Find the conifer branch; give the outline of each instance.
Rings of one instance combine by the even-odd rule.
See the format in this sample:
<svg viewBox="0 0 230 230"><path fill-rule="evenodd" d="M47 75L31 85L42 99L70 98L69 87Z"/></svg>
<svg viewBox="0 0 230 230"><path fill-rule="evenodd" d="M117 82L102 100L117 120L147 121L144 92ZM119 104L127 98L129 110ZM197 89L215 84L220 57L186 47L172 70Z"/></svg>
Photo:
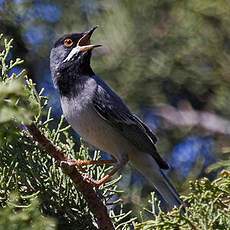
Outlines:
<svg viewBox="0 0 230 230"><path fill-rule="evenodd" d="M107 211L107 209L93 188L92 185L85 180L84 179L75 166L68 164L68 161L72 161L60 150L43 134L33 122L31 125L26 126L29 132L33 139L33 140L37 141L40 146L52 157L57 161L60 167L64 166L63 172L70 177L79 190L83 195L88 204L89 208L96 218L99 229L106 230L114 229L113 225Z"/></svg>

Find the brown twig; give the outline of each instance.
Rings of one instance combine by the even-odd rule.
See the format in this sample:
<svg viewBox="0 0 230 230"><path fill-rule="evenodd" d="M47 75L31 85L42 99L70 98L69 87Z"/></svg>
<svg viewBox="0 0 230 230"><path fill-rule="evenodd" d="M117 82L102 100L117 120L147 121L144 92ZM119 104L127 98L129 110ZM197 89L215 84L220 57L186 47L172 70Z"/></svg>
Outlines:
<svg viewBox="0 0 230 230"><path fill-rule="evenodd" d="M58 162L64 173L70 177L79 190L83 195L88 204L89 208L96 218L99 229L104 230L110 230L114 229L113 225L109 216L107 212L107 208L103 203L94 190L91 184L85 180L74 165L70 164L71 160L67 158L64 153L60 150L39 130L35 124L32 124L27 126L29 132L33 139L33 140L37 141L40 146L52 157Z"/></svg>

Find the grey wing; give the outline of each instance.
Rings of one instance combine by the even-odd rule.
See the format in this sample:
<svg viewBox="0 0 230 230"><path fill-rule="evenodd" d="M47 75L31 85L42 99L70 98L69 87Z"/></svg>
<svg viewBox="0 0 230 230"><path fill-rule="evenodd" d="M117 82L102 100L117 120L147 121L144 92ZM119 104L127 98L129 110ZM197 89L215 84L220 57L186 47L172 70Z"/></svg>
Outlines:
<svg viewBox="0 0 230 230"><path fill-rule="evenodd" d="M164 161L158 153L156 149L155 144L157 142L157 138L145 124L138 118L132 114L129 110L124 104L122 100L112 91L106 92L108 89L104 89L99 86L94 96L93 103L95 111L107 122L116 129L128 140L138 149L143 152L151 154L158 164L160 168L165 169L169 168L168 164Z"/></svg>

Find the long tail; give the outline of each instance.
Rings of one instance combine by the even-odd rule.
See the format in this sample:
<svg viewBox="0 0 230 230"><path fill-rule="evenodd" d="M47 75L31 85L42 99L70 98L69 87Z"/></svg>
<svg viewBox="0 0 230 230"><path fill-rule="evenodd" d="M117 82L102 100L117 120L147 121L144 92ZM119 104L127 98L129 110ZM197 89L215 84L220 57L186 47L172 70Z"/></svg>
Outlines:
<svg viewBox="0 0 230 230"><path fill-rule="evenodd" d="M131 156L130 160L136 169L142 173L160 194L167 204L167 210L170 210L175 207L179 207L182 203L176 190L167 177L159 167L155 160L154 159L150 154L142 153L141 154L140 152L135 154L135 156Z"/></svg>

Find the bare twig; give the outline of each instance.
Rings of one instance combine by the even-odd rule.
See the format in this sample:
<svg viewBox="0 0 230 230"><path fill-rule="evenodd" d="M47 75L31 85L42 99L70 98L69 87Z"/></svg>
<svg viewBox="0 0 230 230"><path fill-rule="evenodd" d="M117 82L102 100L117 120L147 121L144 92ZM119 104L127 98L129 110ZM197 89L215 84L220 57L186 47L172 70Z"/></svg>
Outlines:
<svg viewBox="0 0 230 230"><path fill-rule="evenodd" d="M83 195L88 204L89 208L96 218L99 229L106 230L110 230L114 229L113 225L107 211L107 209L97 194L94 190L91 184L86 181L79 172L77 168L73 165L68 163L72 161L66 157L67 156L60 150L43 134L41 132L35 124L33 124L26 126L29 132L33 139L33 140L37 141L40 146L52 157L57 161L62 168L64 173L70 177L79 190Z"/></svg>

